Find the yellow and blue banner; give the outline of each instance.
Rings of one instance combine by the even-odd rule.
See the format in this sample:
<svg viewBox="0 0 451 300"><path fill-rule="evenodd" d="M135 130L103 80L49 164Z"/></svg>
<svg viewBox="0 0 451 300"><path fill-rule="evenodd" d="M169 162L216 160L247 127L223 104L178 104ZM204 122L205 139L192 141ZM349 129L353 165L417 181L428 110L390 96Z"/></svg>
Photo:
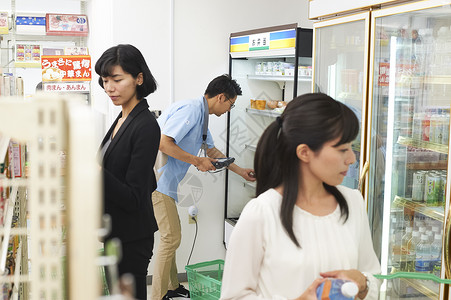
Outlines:
<svg viewBox="0 0 451 300"><path fill-rule="evenodd" d="M231 37L230 42L230 52L244 52L260 50L268 50L288 48L294 48L296 44L296 29L286 30L273 32L261 33L244 36L235 37Z"/></svg>

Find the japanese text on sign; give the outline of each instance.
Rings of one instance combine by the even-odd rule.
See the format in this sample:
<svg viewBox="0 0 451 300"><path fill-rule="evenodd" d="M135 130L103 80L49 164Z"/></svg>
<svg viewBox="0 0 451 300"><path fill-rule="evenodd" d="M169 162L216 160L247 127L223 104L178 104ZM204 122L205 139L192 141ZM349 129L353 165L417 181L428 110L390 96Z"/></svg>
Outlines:
<svg viewBox="0 0 451 300"><path fill-rule="evenodd" d="M41 56L42 76L42 81L46 82L51 81L90 81L92 77L91 68L91 57L88 55L73 56L69 55L62 56Z"/></svg>
<svg viewBox="0 0 451 300"><path fill-rule="evenodd" d="M90 86L89 82L80 82L72 83L67 82L63 83L44 83L43 86L43 90L47 92L77 92L81 93L90 91Z"/></svg>

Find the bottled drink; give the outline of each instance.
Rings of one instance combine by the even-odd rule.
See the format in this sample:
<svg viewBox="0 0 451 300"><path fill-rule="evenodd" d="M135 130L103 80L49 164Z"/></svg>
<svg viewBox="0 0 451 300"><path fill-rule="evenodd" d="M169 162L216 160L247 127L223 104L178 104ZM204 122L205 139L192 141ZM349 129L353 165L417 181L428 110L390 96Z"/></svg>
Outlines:
<svg viewBox="0 0 451 300"><path fill-rule="evenodd" d="M421 235L426 233L426 227L424 226L420 226L419 229L420 234L420 238L421 240Z"/></svg>
<svg viewBox="0 0 451 300"><path fill-rule="evenodd" d="M329 278L321 284L317 289L317 299L322 300L353 300L358 293L358 289L357 285L353 282L345 280Z"/></svg>
<svg viewBox="0 0 451 300"><path fill-rule="evenodd" d="M416 249L416 255L415 268L416 272L430 273L431 271L431 245L428 240L428 236L426 234L422 234L420 242L417 244Z"/></svg>
<svg viewBox="0 0 451 300"><path fill-rule="evenodd" d="M398 269L400 268L401 252L401 248L403 233L403 225L396 217L392 217L391 232L391 262L392 266Z"/></svg>
<svg viewBox="0 0 451 300"><path fill-rule="evenodd" d="M412 132L412 138L417 140L421 140L422 138L422 122L424 115L423 113L415 113L413 117Z"/></svg>
<svg viewBox="0 0 451 300"><path fill-rule="evenodd" d="M406 263L406 270L404 271L411 272L415 272L416 251L416 246L420 241L420 232L418 231L413 231L412 234L412 238L409 240L408 245L408 254L406 258L407 262Z"/></svg>
<svg viewBox="0 0 451 300"><path fill-rule="evenodd" d="M432 273L437 276L440 277L441 269L441 260L442 242L442 238L441 234L436 233L435 236L434 240L431 245L431 257Z"/></svg>
<svg viewBox="0 0 451 300"><path fill-rule="evenodd" d="M432 232L435 234L440 233L440 227L436 225L433 225L432 228Z"/></svg>
<svg viewBox="0 0 451 300"><path fill-rule="evenodd" d="M408 269L407 265L409 252L408 244L412 237L412 227L406 227L406 233L402 236L401 251L400 270L403 271L409 271L406 269Z"/></svg>
<svg viewBox="0 0 451 300"><path fill-rule="evenodd" d="M431 245L434 241L434 233L435 232L429 231L425 234L427 234L429 243L431 243Z"/></svg>

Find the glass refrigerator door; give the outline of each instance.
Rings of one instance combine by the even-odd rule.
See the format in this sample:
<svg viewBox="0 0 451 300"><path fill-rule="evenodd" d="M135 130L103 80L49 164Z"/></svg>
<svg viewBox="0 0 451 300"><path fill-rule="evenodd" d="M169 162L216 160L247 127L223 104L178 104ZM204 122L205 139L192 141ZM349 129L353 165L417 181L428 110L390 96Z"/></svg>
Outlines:
<svg viewBox="0 0 451 300"><path fill-rule="evenodd" d="M410 272L407 277L383 282L381 292L392 299L421 297L442 300L446 286L430 280L405 278L415 274L431 274L445 278L445 264L442 260L444 247L443 242L447 232L446 212L449 208L446 186L448 165L450 105L451 93L451 10L449 4L443 7L444 1L423 1L418 3L384 9L373 13L372 32L374 40L371 58L371 69L372 83L370 88L371 108L368 132L369 156L371 164L368 185L369 215L375 249L381 260L382 274L390 274L398 272Z"/></svg>
<svg viewBox="0 0 451 300"><path fill-rule="evenodd" d="M366 124L365 117L365 109L363 105L366 101L367 73L367 67L369 20L369 13L363 13L347 17L343 17L331 20L315 23L314 28L314 40L315 44L314 53L314 79L313 86L315 92L322 92L347 105L355 112L361 123L361 132L365 132L362 124ZM366 141L360 133L353 146L357 161L350 168L342 184L351 188L358 188L361 165L363 164L363 154L361 151L361 141Z"/></svg>

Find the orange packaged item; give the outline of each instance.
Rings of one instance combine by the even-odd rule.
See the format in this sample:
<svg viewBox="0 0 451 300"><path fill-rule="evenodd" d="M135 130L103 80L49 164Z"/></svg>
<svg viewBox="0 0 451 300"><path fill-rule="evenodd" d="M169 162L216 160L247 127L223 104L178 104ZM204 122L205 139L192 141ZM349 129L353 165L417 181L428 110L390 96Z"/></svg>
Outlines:
<svg viewBox="0 0 451 300"><path fill-rule="evenodd" d="M268 103L267 104L268 108L273 109L277 107L278 105L278 101L276 100L270 100L266 102Z"/></svg>
<svg viewBox="0 0 451 300"><path fill-rule="evenodd" d="M256 108L259 110L264 110L266 107L266 100L256 100Z"/></svg>
<svg viewBox="0 0 451 300"><path fill-rule="evenodd" d="M285 107L287 104L287 102L285 101L279 101L278 103L278 107Z"/></svg>
<svg viewBox="0 0 451 300"><path fill-rule="evenodd" d="M250 106L252 109L256 109L257 108L256 104L256 100L252 99L250 99Z"/></svg>

